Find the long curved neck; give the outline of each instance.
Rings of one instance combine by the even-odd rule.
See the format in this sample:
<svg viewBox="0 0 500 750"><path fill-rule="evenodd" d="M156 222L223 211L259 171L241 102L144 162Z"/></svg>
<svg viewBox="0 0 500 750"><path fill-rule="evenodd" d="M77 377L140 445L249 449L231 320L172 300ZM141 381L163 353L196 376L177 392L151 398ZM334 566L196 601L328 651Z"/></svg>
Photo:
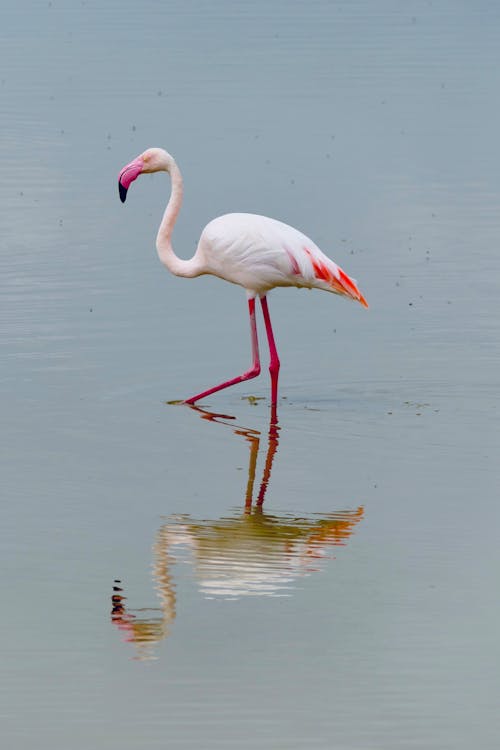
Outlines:
<svg viewBox="0 0 500 750"><path fill-rule="evenodd" d="M170 174L171 182L171 194L157 234L156 245L159 258L171 273L177 276L190 277L198 276L203 272L196 256L189 260L184 260L175 255L171 242L171 237L174 225L181 207L183 196L183 181L181 173L174 159L170 157L170 162L167 170Z"/></svg>

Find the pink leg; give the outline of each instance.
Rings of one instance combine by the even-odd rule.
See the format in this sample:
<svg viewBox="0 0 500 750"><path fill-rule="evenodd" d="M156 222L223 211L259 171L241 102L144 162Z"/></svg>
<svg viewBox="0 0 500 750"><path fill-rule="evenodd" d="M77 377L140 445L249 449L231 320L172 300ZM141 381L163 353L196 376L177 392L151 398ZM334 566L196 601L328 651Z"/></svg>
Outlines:
<svg viewBox="0 0 500 750"><path fill-rule="evenodd" d="M218 391L226 388L238 383L257 377L260 373L260 365L257 333L255 311L255 299L253 298L248 300L249 313L250 319L251 340L252 352L252 364L251 368L241 375L218 385L185 400L185 404L193 404L200 399Z"/></svg>
<svg viewBox="0 0 500 750"><path fill-rule="evenodd" d="M276 407L278 395L278 378L280 366L280 362L276 347L268 309L267 300L266 296L261 297L261 304L264 318L270 353L270 367L269 367L271 378L271 401L272 407Z"/></svg>

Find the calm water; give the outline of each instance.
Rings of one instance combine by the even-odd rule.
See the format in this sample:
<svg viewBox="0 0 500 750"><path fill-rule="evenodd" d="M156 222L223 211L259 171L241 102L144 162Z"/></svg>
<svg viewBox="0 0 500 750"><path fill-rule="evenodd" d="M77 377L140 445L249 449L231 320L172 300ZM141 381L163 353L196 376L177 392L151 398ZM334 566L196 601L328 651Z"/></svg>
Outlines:
<svg viewBox="0 0 500 750"><path fill-rule="evenodd" d="M58 2L5 4L0 31L2 124L1 163L2 505L0 560L3 572L2 738L8 748L239 748L349 750L498 748L499 653L498 336L500 193L498 156L500 63L500 8L494 2L262 2ZM185 204L174 237L179 255L190 257L204 223L217 214L239 209L271 215L301 228L358 280L371 305L369 312L327 294L280 290L270 300L282 365L278 424L270 420L267 376L209 398L204 412L166 404L236 374L249 364L245 293L216 279L181 280L168 276L155 256L154 237L170 186L165 176L145 177L132 187L125 207L118 201L116 179L121 166L149 146L164 146L176 156L186 182Z"/></svg>

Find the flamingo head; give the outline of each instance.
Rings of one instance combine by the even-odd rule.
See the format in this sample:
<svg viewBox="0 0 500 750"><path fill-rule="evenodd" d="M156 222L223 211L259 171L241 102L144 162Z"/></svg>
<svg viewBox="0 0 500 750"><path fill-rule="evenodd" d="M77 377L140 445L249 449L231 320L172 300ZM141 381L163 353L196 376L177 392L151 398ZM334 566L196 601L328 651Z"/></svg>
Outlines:
<svg viewBox="0 0 500 750"><path fill-rule="evenodd" d="M169 171L171 158L167 152L159 148L149 148L130 163L123 167L119 174L118 183L120 199L125 202L129 186L141 173L151 173L159 171Z"/></svg>

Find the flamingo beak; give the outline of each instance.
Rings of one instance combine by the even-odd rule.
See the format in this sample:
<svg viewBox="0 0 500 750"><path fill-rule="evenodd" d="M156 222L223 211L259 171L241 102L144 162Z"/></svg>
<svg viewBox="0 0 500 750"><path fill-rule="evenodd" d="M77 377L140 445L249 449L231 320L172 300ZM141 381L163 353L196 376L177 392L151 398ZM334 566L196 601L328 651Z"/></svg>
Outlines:
<svg viewBox="0 0 500 750"><path fill-rule="evenodd" d="M120 172L118 182L120 200L124 203L126 199L128 189L130 185L142 172L144 165L144 161L142 157L138 157L123 168Z"/></svg>

